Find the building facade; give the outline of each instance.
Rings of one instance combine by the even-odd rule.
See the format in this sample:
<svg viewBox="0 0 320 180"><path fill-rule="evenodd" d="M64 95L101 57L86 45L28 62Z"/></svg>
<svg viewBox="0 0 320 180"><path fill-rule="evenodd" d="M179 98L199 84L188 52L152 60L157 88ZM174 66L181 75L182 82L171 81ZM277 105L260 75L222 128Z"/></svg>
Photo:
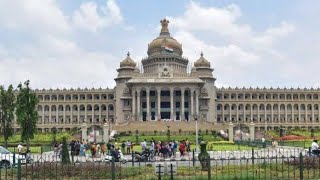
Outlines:
<svg viewBox="0 0 320 180"><path fill-rule="evenodd" d="M216 88L212 65L201 52L199 59L192 66L187 58L183 57L182 45L170 35L168 27L169 21L164 19L160 21L162 27L159 36L148 44L147 57L141 60L142 68L138 67L134 60L132 60L129 53L125 59L120 62L120 66L117 70L118 75L115 79L117 85L112 89L79 89L35 90L40 102L37 108L39 116L38 127L40 131L49 131L53 127L63 130L69 130L82 124L101 125L109 121L116 125L130 122L157 121L192 121L197 120L218 125L229 122L246 124L252 122L259 128L265 129L283 126L290 127L320 127L319 117L320 113L319 104L320 89L312 89L232 88Z"/></svg>

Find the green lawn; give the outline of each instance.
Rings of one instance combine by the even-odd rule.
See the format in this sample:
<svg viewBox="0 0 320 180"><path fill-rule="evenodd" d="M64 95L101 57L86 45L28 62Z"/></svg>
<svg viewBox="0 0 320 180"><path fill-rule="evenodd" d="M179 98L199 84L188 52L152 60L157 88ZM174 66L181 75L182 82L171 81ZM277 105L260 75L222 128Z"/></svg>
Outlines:
<svg viewBox="0 0 320 180"><path fill-rule="evenodd" d="M30 147L30 149L31 153L41 153L41 147L39 146L35 147ZM9 147L7 148L10 152L17 153L18 153L18 149L15 147Z"/></svg>

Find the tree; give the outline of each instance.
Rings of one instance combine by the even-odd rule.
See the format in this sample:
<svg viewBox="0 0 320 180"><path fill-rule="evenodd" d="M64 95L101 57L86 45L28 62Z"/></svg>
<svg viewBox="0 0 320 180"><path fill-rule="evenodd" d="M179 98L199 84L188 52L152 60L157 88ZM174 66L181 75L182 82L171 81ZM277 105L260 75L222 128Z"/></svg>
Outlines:
<svg viewBox="0 0 320 180"><path fill-rule="evenodd" d="M68 145L67 142L66 137L63 137L62 152L62 160L61 158L62 164L70 164L70 158L68 149Z"/></svg>
<svg viewBox="0 0 320 180"><path fill-rule="evenodd" d="M5 143L5 147L7 147L7 143L10 136L11 137L13 134L13 124L15 105L15 99L13 87L11 84L6 91L3 86L0 86L0 120L1 124L0 131L4 137Z"/></svg>
<svg viewBox="0 0 320 180"><path fill-rule="evenodd" d="M31 90L29 86L29 80L27 80L22 86L21 82L18 86L19 93L18 93L16 105L17 107L16 111L17 119L17 123L20 125L21 129L21 139L22 141L26 141L27 145L27 148L29 148L29 144L30 140L34 138L34 134L37 130L36 125L38 118L38 114L36 108L37 103L39 102L35 94Z"/></svg>

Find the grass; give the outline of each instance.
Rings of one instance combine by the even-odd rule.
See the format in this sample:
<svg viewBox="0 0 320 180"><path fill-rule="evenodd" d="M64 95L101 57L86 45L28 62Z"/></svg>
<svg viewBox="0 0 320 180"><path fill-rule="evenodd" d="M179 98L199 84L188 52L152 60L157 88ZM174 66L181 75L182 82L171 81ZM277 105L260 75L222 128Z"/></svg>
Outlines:
<svg viewBox="0 0 320 180"><path fill-rule="evenodd" d="M41 153L41 147L39 146L35 147L30 147L31 154L32 153ZM10 147L6 148L11 152L14 153L18 153L18 149L15 147Z"/></svg>

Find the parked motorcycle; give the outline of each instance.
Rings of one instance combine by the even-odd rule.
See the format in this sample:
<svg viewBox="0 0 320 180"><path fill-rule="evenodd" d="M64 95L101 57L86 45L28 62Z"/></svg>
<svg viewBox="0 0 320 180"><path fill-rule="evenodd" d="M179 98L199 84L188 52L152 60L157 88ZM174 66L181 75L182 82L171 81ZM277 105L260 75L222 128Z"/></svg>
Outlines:
<svg viewBox="0 0 320 180"><path fill-rule="evenodd" d="M138 152L134 152L134 155L135 161L140 162L145 162L149 161L149 158L151 153L149 149L148 149L144 150L144 151L140 153Z"/></svg>

